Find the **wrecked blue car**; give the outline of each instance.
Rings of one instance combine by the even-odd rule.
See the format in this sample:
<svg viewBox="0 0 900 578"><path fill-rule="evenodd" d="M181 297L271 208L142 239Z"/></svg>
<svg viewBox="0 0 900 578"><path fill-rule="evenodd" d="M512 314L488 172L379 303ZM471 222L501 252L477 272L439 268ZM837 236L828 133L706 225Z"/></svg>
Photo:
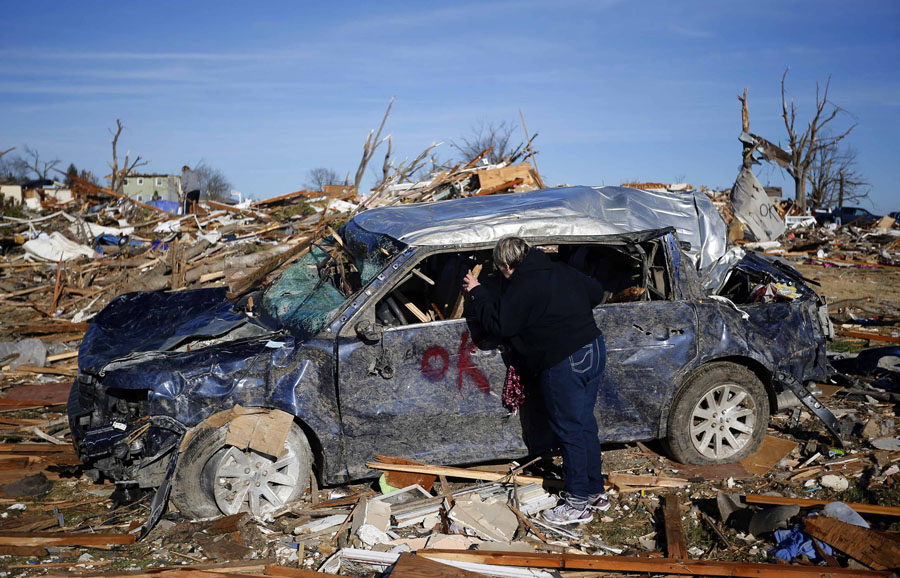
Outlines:
<svg viewBox="0 0 900 578"><path fill-rule="evenodd" d="M521 411L512 415L500 401L508 361L504 344L467 319L460 281L467 271L481 269L481 283L499 288L500 278L491 265L491 249L502 235L515 234L603 282L607 298L593 313L607 340L608 363L595 412L604 442L663 439L673 458L684 463L713 464L737 461L755 451L765 434L770 414L797 397L824 420L831 416L802 385L830 373L824 350L830 328L823 303L795 270L776 261L726 246L726 227L706 195L655 193L615 187L573 187L374 209L357 214L334 235L315 244L271 284L236 298L223 288L169 293L135 293L119 296L94 318L79 351L79 372L69 400L69 417L77 452L88 468L124 487L159 488L154 506L164 505L170 487L172 502L188 517L203 517L246 511L262 516L297 498L314 479L329 484L375 476L365 463L377 454L405 457L433 464L459 464L521 457L546 451L550 443L536 392L529 391Z"/></svg>

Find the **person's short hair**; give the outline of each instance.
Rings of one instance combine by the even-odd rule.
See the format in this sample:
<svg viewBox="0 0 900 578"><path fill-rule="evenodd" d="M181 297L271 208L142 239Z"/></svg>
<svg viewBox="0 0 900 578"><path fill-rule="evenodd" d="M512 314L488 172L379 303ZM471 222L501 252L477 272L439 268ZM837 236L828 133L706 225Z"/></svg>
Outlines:
<svg viewBox="0 0 900 578"><path fill-rule="evenodd" d="M190 167L186 165L185 164L182 168L182 171L189 171L190 169Z"/></svg>
<svg viewBox="0 0 900 578"><path fill-rule="evenodd" d="M500 239L493 250L493 258L495 265L499 268L505 265L514 270L524 260L530 249L529 245L521 237L511 236L507 236Z"/></svg>

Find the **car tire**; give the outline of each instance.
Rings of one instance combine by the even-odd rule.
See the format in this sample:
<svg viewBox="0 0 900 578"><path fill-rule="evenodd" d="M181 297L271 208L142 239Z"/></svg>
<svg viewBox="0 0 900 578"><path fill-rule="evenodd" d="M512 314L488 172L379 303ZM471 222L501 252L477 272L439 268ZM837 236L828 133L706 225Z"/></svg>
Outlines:
<svg viewBox="0 0 900 578"><path fill-rule="evenodd" d="M686 464L710 465L736 462L745 458L757 450L763 439L768 426L769 404L764 385L754 373L746 367L728 362L714 362L700 368L688 377L674 399L669 413L667 433L665 444L670 454L676 461Z"/></svg>
<svg viewBox="0 0 900 578"><path fill-rule="evenodd" d="M172 483L171 501L183 515L192 519L207 518L247 511L259 519L281 506L297 499L309 486L313 460L309 442L299 426L293 423L285 443L285 452L280 459L248 449L242 450L226 444L227 426L199 430L178 460Z"/></svg>

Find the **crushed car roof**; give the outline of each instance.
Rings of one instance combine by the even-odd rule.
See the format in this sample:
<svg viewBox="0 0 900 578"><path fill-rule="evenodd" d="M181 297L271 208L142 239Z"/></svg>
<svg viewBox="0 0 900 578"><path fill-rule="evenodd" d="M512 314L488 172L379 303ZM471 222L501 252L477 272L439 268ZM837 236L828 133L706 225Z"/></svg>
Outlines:
<svg viewBox="0 0 900 578"><path fill-rule="evenodd" d="M675 227L679 239L691 245L685 252L694 259L702 278L721 278L733 260L723 259L727 252L727 227L709 197L699 192L656 192L620 187L605 186L601 187L573 186L522 193L465 198L433 203L374 208L356 215L347 225L352 236L368 233L387 236L408 245L420 246L491 243L506 235L545 236L613 235L669 227Z"/></svg>

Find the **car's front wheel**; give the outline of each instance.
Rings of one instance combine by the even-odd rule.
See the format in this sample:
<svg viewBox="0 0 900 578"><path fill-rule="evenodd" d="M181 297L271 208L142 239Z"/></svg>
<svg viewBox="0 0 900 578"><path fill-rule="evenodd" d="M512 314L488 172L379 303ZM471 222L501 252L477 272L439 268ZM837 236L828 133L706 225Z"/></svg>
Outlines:
<svg viewBox="0 0 900 578"><path fill-rule="evenodd" d="M747 368L730 362L714 362L702 367L688 377L674 400L669 414L666 445L674 459L684 464L719 464L739 461L756 451L763 439L768 425L769 407L765 388L757 376Z"/></svg>
<svg viewBox="0 0 900 578"><path fill-rule="evenodd" d="M283 455L277 458L248 449L243 450L225 444L227 426L200 430L180 457L174 476L171 497L172 502L185 516L196 519L233 514L244 510L259 518L296 499L308 488L312 467L312 453L307 439L300 427L293 423L286 439Z"/></svg>

